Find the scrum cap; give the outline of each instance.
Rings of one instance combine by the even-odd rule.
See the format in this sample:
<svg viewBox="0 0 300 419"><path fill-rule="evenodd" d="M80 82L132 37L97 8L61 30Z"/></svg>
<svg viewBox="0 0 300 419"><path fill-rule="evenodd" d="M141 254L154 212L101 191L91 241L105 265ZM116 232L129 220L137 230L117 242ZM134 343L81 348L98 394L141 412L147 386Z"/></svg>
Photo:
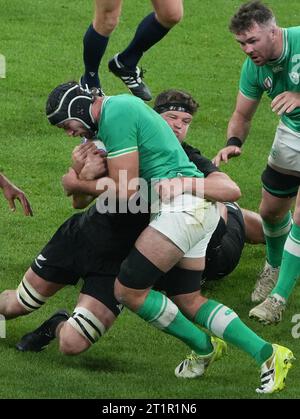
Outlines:
<svg viewBox="0 0 300 419"><path fill-rule="evenodd" d="M97 121L93 118L91 110L92 104L94 100L94 96L83 89L81 87L76 81L72 81L70 82L64 83L56 87L50 94L47 100L46 107L46 114L49 121L52 125L60 124L67 120L73 119L79 121L88 129L96 133L98 126Z"/></svg>

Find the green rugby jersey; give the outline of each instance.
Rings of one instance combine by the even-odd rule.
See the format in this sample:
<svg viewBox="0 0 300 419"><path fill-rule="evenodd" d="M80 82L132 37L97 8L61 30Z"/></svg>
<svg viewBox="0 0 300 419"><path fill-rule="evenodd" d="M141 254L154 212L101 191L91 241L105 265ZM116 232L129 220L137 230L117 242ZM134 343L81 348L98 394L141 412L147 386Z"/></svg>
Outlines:
<svg viewBox="0 0 300 419"><path fill-rule="evenodd" d="M112 159L135 151L139 151L139 176L150 183L152 179L173 178L178 176L195 177L203 177L203 175L189 159L183 149L172 130L164 119L140 99L128 94L124 94L104 98L102 106L97 137L104 143L108 153L108 159Z"/></svg>
<svg viewBox="0 0 300 419"><path fill-rule="evenodd" d="M283 49L279 58L270 62L263 66L256 66L248 56L244 63L242 69L239 88L243 95L251 99L260 99L264 91L273 100L277 95L286 91L296 92L300 92L300 26L281 29L283 32ZM295 110L288 114L282 114L281 119L286 126L295 131L300 132L300 109L298 106Z"/></svg>

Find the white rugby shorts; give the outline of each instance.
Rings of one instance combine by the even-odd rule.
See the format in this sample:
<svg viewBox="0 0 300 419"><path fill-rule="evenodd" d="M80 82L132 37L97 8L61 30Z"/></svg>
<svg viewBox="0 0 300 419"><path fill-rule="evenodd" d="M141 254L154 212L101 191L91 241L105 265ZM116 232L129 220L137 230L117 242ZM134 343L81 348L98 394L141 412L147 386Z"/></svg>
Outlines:
<svg viewBox="0 0 300 419"><path fill-rule="evenodd" d="M281 121L276 130L275 136L271 151L268 158L268 164L275 169L275 167L281 168L287 170L300 172L300 133L292 130L285 125Z"/></svg>
<svg viewBox="0 0 300 419"><path fill-rule="evenodd" d="M206 253L206 249L212 235L217 226L220 217L218 208L216 204L195 196L191 197L188 193L175 198L176 203L174 211L174 201L171 205L164 204L162 210L156 213L151 214L150 226L169 238L175 245L183 251L184 257L191 258L197 258L204 257ZM187 209L187 201L189 209Z"/></svg>

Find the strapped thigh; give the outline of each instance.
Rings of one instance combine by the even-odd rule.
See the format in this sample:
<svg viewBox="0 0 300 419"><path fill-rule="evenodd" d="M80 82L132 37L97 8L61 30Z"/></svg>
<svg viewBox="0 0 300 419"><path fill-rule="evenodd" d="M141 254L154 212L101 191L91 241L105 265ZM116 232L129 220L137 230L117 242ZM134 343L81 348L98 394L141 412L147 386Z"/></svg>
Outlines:
<svg viewBox="0 0 300 419"><path fill-rule="evenodd" d="M29 312L31 312L40 308L46 301L49 297L47 297L43 296L36 291L31 285L28 281L24 275L24 277L16 290L16 294L18 302Z"/></svg>
<svg viewBox="0 0 300 419"><path fill-rule="evenodd" d="M106 331L106 329L102 322L90 311L83 307L76 307L73 313L68 320L68 322L72 327L92 344L94 344Z"/></svg>

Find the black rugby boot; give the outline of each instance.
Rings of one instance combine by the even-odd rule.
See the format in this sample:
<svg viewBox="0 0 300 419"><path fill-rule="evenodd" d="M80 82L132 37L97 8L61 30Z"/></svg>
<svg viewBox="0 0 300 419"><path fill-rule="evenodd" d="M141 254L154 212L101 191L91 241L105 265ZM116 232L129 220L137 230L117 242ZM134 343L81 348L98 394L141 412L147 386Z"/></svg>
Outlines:
<svg viewBox="0 0 300 419"><path fill-rule="evenodd" d="M133 70L126 67L118 60L118 53L109 61L108 66L109 70L116 76L120 78L124 83L128 87L132 94L140 98L145 101L150 101L152 98L151 92L147 86L142 80L143 76L143 71L137 67Z"/></svg>
<svg viewBox="0 0 300 419"><path fill-rule="evenodd" d="M51 341L56 338L55 332L57 327L60 322L68 320L69 316L68 312L65 310L60 310L55 313L39 327L33 331L26 334L22 337L20 341L16 344L16 348L20 351L24 352L26 351L39 352L46 348Z"/></svg>

